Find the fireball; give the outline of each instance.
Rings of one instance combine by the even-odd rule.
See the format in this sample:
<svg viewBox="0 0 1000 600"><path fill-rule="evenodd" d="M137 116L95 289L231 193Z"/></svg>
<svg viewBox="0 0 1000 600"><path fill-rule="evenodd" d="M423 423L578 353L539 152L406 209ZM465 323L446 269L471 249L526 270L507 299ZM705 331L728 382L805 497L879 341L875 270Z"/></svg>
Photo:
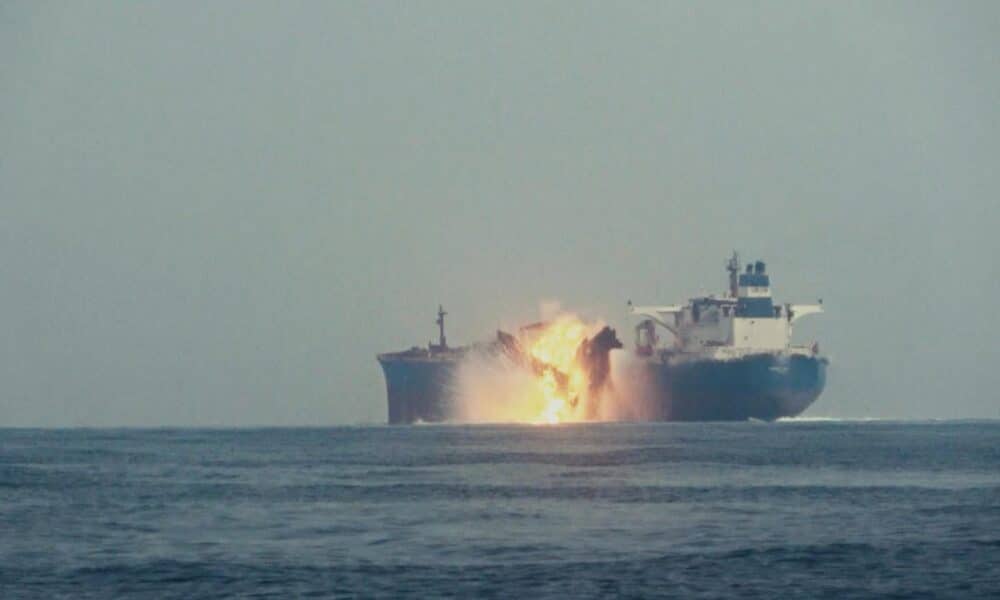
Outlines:
<svg viewBox="0 0 1000 600"><path fill-rule="evenodd" d="M468 422L495 422L543 424L555 424L604 418L598 396L607 390L607 368L602 366L610 349L622 347L611 329L599 323L590 323L572 314L564 313L551 320L523 327L517 337L498 330L498 340L491 350L471 353L461 364L456 382L454 406L458 420Z"/></svg>
<svg viewBox="0 0 1000 600"><path fill-rule="evenodd" d="M527 353L543 371L538 375L537 384L541 393L543 409L533 422L553 424L583 420L585 413L581 404L587 402L588 382L587 374L579 359L579 349L597 327L588 325L574 315L562 315L541 329L527 344Z"/></svg>

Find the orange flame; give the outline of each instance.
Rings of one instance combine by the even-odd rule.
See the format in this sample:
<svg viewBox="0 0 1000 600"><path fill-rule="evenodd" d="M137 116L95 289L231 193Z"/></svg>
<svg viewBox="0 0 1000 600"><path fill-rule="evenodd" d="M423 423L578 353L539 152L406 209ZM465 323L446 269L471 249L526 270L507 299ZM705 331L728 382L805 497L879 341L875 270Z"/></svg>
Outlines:
<svg viewBox="0 0 1000 600"><path fill-rule="evenodd" d="M456 379L453 403L456 420L467 422L492 422L550 424L582 421L606 416L590 404L599 400L589 397L589 378L585 366L577 357L581 345L601 330L604 324L587 322L572 314L563 313L543 324L523 329L518 339L523 355L517 359L505 354L472 353L463 361Z"/></svg>
<svg viewBox="0 0 1000 600"><path fill-rule="evenodd" d="M597 328L589 326L576 316L564 314L548 324L526 344L528 354L543 366L542 374L538 378L537 384L542 396L542 412L531 422L552 424L584 420L588 380L587 374L577 358L577 352L581 345ZM563 382L559 380L557 373L563 375Z"/></svg>

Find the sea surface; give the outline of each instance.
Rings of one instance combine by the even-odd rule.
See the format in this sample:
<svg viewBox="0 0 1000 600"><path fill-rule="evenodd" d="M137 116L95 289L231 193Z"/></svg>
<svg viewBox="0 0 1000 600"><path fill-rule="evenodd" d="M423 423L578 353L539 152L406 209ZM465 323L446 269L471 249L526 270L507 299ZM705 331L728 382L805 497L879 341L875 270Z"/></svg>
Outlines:
<svg viewBox="0 0 1000 600"><path fill-rule="evenodd" d="M1000 422L878 422L791 421L768 424L606 424L551 426L386 426L220 430L194 429L0 430L0 598L219 597L639 597L1000 597Z"/></svg>

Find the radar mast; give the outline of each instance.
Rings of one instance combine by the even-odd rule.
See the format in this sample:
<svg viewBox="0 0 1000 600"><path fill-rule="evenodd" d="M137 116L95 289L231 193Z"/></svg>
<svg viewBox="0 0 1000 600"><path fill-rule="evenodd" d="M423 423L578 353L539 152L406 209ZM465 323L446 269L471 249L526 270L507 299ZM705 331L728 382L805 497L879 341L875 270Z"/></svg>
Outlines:
<svg viewBox="0 0 1000 600"><path fill-rule="evenodd" d="M734 250L731 258L727 261L726 268L729 273L729 278L730 296L734 298L738 296L738 276L740 268L739 256L737 252Z"/></svg>
<svg viewBox="0 0 1000 600"><path fill-rule="evenodd" d="M447 314L442 305L439 305L438 315L435 322L439 327L439 341L438 348L441 350L446 350L447 346L445 332L445 317Z"/></svg>

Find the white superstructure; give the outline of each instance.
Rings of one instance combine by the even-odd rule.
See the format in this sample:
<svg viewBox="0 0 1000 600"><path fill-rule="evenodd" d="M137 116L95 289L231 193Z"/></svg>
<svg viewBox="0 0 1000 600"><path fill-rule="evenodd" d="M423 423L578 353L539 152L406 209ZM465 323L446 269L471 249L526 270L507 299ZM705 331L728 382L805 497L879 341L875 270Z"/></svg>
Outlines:
<svg viewBox="0 0 1000 600"><path fill-rule="evenodd" d="M815 348L795 348L790 345L793 324L803 316L823 312L822 304L774 304L765 264L760 261L746 266L745 272L740 272L739 257L735 252L727 264L730 277L730 290L725 294L692 298L686 305L658 306L631 306L631 313L646 318L637 327L637 349L640 354L651 354L658 340L655 330L656 324L666 329L673 335L673 351L716 355L720 357L758 352L786 351L792 353L815 352Z"/></svg>

